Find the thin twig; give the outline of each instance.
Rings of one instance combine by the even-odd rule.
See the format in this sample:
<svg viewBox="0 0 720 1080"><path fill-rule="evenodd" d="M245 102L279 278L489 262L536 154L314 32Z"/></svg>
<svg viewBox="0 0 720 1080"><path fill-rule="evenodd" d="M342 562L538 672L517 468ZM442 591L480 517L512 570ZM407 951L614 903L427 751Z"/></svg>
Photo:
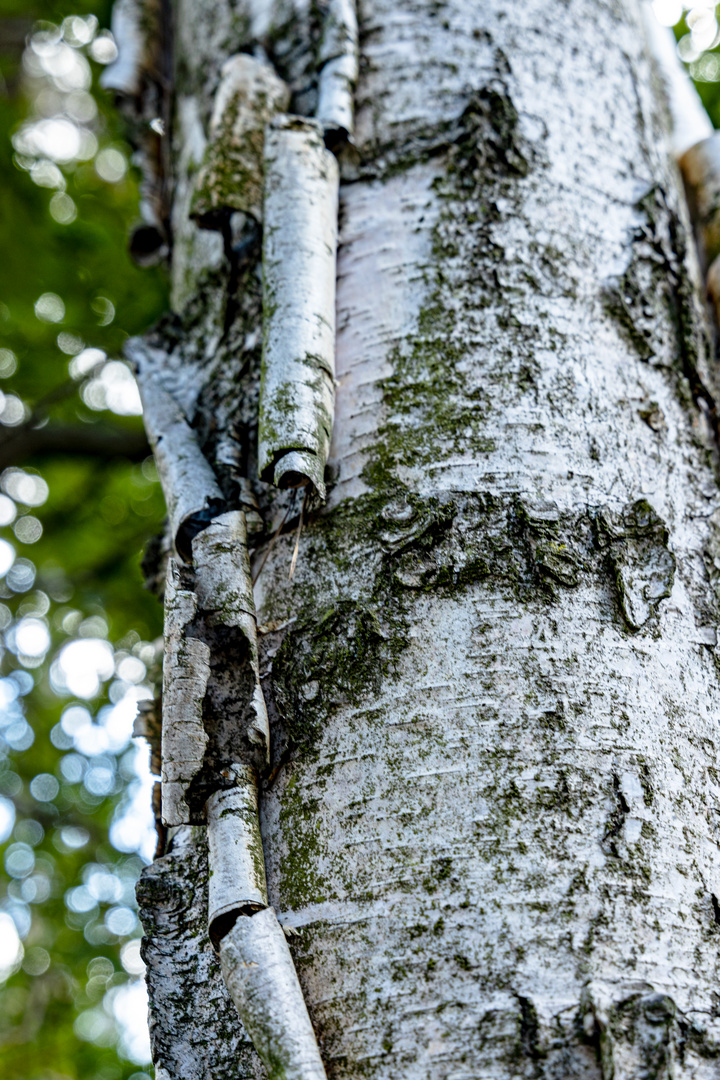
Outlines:
<svg viewBox="0 0 720 1080"><path fill-rule="evenodd" d="M259 568L254 576L252 580L253 586L255 585L263 569L269 555L274 546L277 539L286 522L291 510L291 505L289 505L286 511L285 515L280 524L271 538Z"/></svg>
<svg viewBox="0 0 720 1080"><path fill-rule="evenodd" d="M308 496L308 489L306 488L300 511L298 526L296 534L296 538L289 573L289 580L292 581L294 574L298 557L300 540L303 524L304 514Z"/></svg>

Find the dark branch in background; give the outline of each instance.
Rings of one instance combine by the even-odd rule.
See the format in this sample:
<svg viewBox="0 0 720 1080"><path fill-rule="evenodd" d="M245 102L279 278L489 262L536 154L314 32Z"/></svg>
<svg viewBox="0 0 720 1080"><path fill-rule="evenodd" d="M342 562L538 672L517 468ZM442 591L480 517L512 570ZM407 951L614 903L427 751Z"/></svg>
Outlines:
<svg viewBox="0 0 720 1080"><path fill-rule="evenodd" d="M42 427L30 427L23 425L15 429L5 429L5 433L0 436L0 470L12 465L18 465L32 458L52 455L75 457L87 457L108 460L121 457L133 461L142 461L151 453L143 429L134 431L106 423L100 423L89 425L49 423Z"/></svg>
<svg viewBox="0 0 720 1080"><path fill-rule="evenodd" d="M143 430L134 431L111 423L99 422L86 425L45 423L50 406L75 395L79 389L76 380L67 380L52 389L35 403L30 414L21 425L9 429L0 423L0 469L20 464L33 457L53 455L96 458L106 460L122 457L132 461L144 460L151 452ZM90 378L105 365L104 359L86 373L86 378Z"/></svg>
<svg viewBox="0 0 720 1080"><path fill-rule="evenodd" d="M3 17L0 21L0 92L5 96L10 97L16 94L19 83L20 64L27 37L33 28L34 16L23 15L16 17Z"/></svg>

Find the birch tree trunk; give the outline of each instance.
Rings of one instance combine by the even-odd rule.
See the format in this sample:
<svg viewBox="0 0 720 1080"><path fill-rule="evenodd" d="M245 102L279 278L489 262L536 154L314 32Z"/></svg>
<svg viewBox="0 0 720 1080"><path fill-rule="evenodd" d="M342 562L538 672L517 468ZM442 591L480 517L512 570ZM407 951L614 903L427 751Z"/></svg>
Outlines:
<svg viewBox="0 0 720 1080"><path fill-rule="evenodd" d="M716 369L678 177L665 149L662 109L634 0L362 0L354 145L341 149L335 416L325 507L257 480L261 227L233 204L202 230L190 214L224 62L241 51L268 62L291 90L290 112L314 114L322 7L251 0L178 0L173 10L174 78L171 141L172 315L141 345L197 435L228 507L247 510L259 625L260 678L270 719L272 760L261 786L261 828L270 901L287 933L328 1078L709 1080L720 1076L720 1005L717 988L720 929L717 612L720 581L720 503L715 436ZM265 1074L226 990L207 935L207 840L202 825L182 825L140 882L156 1076L162 1080L259 1077ZM237 634L226 633L211 645L214 697L202 714L208 737L252 686ZM212 162L232 152L232 125L213 124Z"/></svg>

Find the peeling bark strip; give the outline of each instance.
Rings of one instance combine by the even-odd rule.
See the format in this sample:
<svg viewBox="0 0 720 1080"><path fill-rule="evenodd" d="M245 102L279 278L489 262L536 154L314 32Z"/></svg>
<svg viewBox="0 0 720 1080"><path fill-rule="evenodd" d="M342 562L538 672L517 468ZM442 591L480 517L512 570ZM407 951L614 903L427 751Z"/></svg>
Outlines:
<svg viewBox="0 0 720 1080"><path fill-rule="evenodd" d="M186 797L192 782L202 769L208 738L204 728L202 711L210 670L210 648L203 640L188 636L188 629L197 615L197 596L181 586L179 565L171 558L168 563L165 597L165 649L163 666L162 745L162 814L164 824L172 826L191 822L192 816Z"/></svg>
<svg viewBox="0 0 720 1080"><path fill-rule="evenodd" d="M209 141L204 162L199 174L190 214L207 227L216 227L219 215L233 211L241 211L251 215L259 222L262 218L264 129L271 118L289 106L290 89L267 64L245 53L230 58L223 66L220 83L215 96L209 131Z"/></svg>
<svg viewBox="0 0 720 1080"><path fill-rule="evenodd" d="M259 676L256 621L252 591L244 514L233 510L212 521L192 542L194 571L182 570L174 560L169 560L165 602L165 658L163 671L162 800L164 824L171 826L203 822L200 791L224 785L222 774L228 763L218 757L217 734L206 728L206 715L213 705L212 634L237 629L244 640L251 677L248 700L240 703L240 730L234 731L233 748L220 748L221 754L239 756L255 767L263 768L269 760L269 724ZM213 761L208 761L211 734L215 734L213 741Z"/></svg>
<svg viewBox="0 0 720 1080"><path fill-rule="evenodd" d="M247 741L260 749L260 764L266 762L269 749L269 733L266 709L259 682L256 629L243 513L235 511L224 514L195 537L192 546L195 567L194 588L181 588L180 569L173 559L169 561L166 591L166 646L163 687L163 821L168 825L194 822L199 815L188 801L189 790L203 770L209 742L202 715L211 675L211 648L203 638L203 626L238 628L246 640L254 685L251 701L247 703Z"/></svg>
<svg viewBox="0 0 720 1080"><path fill-rule="evenodd" d="M257 627L247 544L247 533L245 515L242 511L230 511L217 518L193 540L192 549L199 609L204 612L208 627L239 628L248 643L250 667L254 678L254 687L246 718L247 728L243 733L251 747L255 747L258 752L251 755L258 767L263 768L269 761L269 725L260 679L257 640Z"/></svg>
<svg viewBox="0 0 720 1080"><path fill-rule="evenodd" d="M259 424L259 470L262 478L284 488L310 485L325 499L324 473L332 428L334 401L335 290L339 174L336 159L325 148L319 123L286 115L269 123L265 144L265 221L263 255L263 309L264 331Z"/></svg>
<svg viewBox="0 0 720 1080"><path fill-rule="evenodd" d="M318 60L321 67L318 88L319 96L316 116L324 128L326 141L330 146L352 136L354 129L354 92L358 77L358 33L356 9L354 0L330 0L324 19Z"/></svg>
<svg viewBox="0 0 720 1080"><path fill-rule="evenodd" d="M214 793L206 803L210 873L208 905L208 925L210 937L216 946L227 927L222 920L229 915L246 915L268 905L266 878L258 815L258 792L256 775L252 768L238 766L233 771L234 786Z"/></svg>
<svg viewBox="0 0 720 1080"><path fill-rule="evenodd" d="M266 908L253 916L239 918L220 944L220 960L225 981L243 1022L268 1072L269 1080L325 1080L325 1073L299 982L283 931L273 910Z"/></svg>
<svg viewBox="0 0 720 1080"><path fill-rule="evenodd" d="M156 361L148 347L138 339L132 339L125 346L126 354L134 365L143 405L143 416L148 439L152 448L167 508L172 537L178 554L185 562L190 562L192 535L225 506L225 500L212 469L199 447L196 436L178 403L161 382L153 369Z"/></svg>
<svg viewBox="0 0 720 1080"><path fill-rule="evenodd" d="M130 97L135 97L140 93L146 46L146 36L143 30L143 18L149 5L146 0L116 0L111 13L111 28L118 50L118 55L115 61L104 69L100 77L100 85L107 90L112 90Z"/></svg>
<svg viewBox="0 0 720 1080"><path fill-rule="evenodd" d="M233 1001L271 1078L324 1079L322 1063L287 943L273 911L269 910L262 843L258 814L257 748L262 766L269 762L269 725L259 677L256 623L244 513L233 510L214 520L192 540L193 570L181 568L170 558L166 590L165 662L163 671L162 810L165 825L178 825L198 822L197 791L217 785L205 804L209 852L208 932L220 952L222 968ZM209 733L205 729L206 699L212 696L211 635L214 629L239 629L246 640L254 683L251 702L242 715L248 726L238 734L251 763L222 768L217 759L206 776ZM195 584L193 588L182 588L182 573Z"/></svg>
<svg viewBox="0 0 720 1080"><path fill-rule="evenodd" d="M231 772L236 785L211 796L206 805L209 854L208 933L220 956L223 977L243 1023L272 1080L324 1080L325 1075L314 1034L287 942L273 909L268 906L264 859L258 817L258 794L255 770L236 766Z"/></svg>

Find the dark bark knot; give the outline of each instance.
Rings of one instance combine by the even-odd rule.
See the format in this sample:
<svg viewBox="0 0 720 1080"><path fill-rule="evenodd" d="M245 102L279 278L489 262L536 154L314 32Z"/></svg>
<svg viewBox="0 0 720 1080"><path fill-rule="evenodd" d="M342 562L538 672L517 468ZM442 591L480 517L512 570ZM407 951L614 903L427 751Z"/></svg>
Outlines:
<svg viewBox="0 0 720 1080"><path fill-rule="evenodd" d="M604 550L615 581L620 609L629 628L636 632L656 613L659 602L671 595L675 571L675 557L668 549L668 528L646 500L642 499L624 507L619 513L605 508L598 511L595 517L596 538L600 549Z"/></svg>

